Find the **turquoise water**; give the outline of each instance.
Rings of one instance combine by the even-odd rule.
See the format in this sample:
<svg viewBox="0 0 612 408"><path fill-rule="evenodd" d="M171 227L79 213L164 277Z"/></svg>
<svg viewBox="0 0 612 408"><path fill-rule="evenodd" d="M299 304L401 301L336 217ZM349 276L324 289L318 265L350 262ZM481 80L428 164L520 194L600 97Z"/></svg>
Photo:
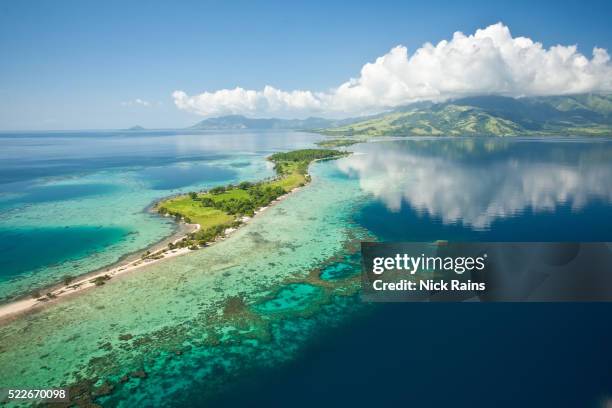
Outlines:
<svg viewBox="0 0 612 408"><path fill-rule="evenodd" d="M315 303L317 299L323 298L322 289L316 286L304 283L295 283L284 287L276 293L273 297L258 304L254 308L256 311L264 314L275 313L282 313L288 311L300 311L305 310L310 307Z"/></svg>
<svg viewBox="0 0 612 408"><path fill-rule="evenodd" d="M89 384L87 380L97 377L101 382L89 385L94 389L104 381L111 381L115 386L113 394L99 400L111 406L158 405L161 400L175 401L180 405L195 392L202 398L212 398L232 378L238 378L247 371L275 365L292 358L320 327L317 322L326 325L341 317L340 311L355 303L359 281L355 278L330 283L319 278L318 267L333 261L338 254L357 251L352 242L367 238L365 231L351 224L350 215L360 192L357 184L350 182L338 185L324 176L335 168L321 164L314 167L312 184L267 210L229 238L208 248L180 257L162 261L139 273L124 276L90 292L0 328L0 384L37 383ZM4 369L9 359L17 359L11 364L21 368L19 375ZM139 369L148 373L146 380L128 376ZM54 356L52 364L43 363L49 356Z"/></svg>
<svg viewBox="0 0 612 408"><path fill-rule="evenodd" d="M359 300L359 242L363 240L411 240L442 239L550 240L558 236L579 240L610 240L612 205L610 181L612 142L598 139L566 139L543 142L535 140L466 139L440 140L413 139L355 145L355 155L339 160L317 163L311 167L313 183L267 210L229 238L210 247L152 265L139 272L113 279L101 287L0 327L0 384L11 386L73 386L73 395L107 406L359 406L383 404L426 406L595 406L612 391L609 373L611 331L605 323L612 311L608 304L537 305L533 304L419 304L365 305Z"/></svg>
<svg viewBox="0 0 612 408"><path fill-rule="evenodd" d="M92 253L102 251L115 243L125 240L131 231L120 228L112 228L77 226L69 227L61 227L16 228L0 230L0 251L5 254L11 254L2 258L0 266L3 276L9 278L37 269L56 265L70 258L75 259L85 258Z"/></svg>
<svg viewBox="0 0 612 408"><path fill-rule="evenodd" d="M303 133L271 132L266 134L242 132L224 133L158 131L154 132L69 132L0 134L0 143L4 147L0 153L0 264L0 299L8 299L59 281L66 275L74 276L94 270L119 260L122 256L147 247L172 233L176 225L147 212L146 208L154 201L172 194L245 180L256 180L274 175L271 166L262 159L276 151L311 146L318 136Z"/></svg>

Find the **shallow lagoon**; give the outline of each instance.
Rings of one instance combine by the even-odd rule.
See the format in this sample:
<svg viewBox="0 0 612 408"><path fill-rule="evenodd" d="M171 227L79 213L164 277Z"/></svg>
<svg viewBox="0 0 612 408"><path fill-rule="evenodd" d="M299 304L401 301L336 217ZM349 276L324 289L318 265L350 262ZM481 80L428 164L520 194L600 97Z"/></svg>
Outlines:
<svg viewBox="0 0 612 408"><path fill-rule="evenodd" d="M578 241L606 238L612 216L609 181L611 142L598 140L563 140L554 142L458 139L384 142L354 146L358 154L336 161L312 165L313 183L270 209L223 242L179 258L164 261L34 315L0 328L0 384L25 386L72 384L99 391L105 382L113 386L111 394L98 397L96 401L109 406L159 405L198 406L204 402L226 406L251 406L255 404L309 406L317 403L362 405L366 403L414 401L418 405L446 406L460 396L467 401L487 401L496 406L518 406L528 402L559 406L596 405L612 388L608 373L612 333L604 323L611 311L609 305L521 305L435 304L364 305L359 301L358 242L365 239L412 240L440 239L555 240L550 228ZM520 236L513 227L526 219L538 228L525 229L529 236ZM470 174L479 180L475 187L456 185L470 182ZM389 392L376 392L382 380ZM572 227L574 218L580 218L581 228ZM529 390L529 394L506 392L515 389ZM139 378L139 369L147 373L147 378ZM436 392L442 383L447 392Z"/></svg>

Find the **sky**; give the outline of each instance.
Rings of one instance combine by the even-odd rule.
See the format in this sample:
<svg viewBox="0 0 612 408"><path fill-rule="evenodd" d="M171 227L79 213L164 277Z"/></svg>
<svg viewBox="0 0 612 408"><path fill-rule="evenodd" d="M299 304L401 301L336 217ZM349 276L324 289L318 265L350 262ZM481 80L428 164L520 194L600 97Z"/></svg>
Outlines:
<svg viewBox="0 0 612 408"><path fill-rule="evenodd" d="M139 125L149 128L171 128L188 126L206 117L234 113L255 117L348 116L366 114L418 100L439 100L473 94L490 93L517 96L611 90L612 69L608 54L612 54L612 1L484 1L322 2L142 1L120 1L4 0L0 2L0 130L116 129Z"/></svg>

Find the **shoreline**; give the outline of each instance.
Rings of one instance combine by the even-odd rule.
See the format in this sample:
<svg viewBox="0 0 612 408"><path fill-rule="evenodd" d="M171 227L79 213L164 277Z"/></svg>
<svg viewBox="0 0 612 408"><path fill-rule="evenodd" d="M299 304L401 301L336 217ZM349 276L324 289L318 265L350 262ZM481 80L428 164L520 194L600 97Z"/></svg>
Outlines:
<svg viewBox="0 0 612 408"><path fill-rule="evenodd" d="M194 250L186 247L169 249L167 244L171 243L175 244L192 233L197 231L201 228L199 224L189 224L182 221L178 223L179 231L142 250L127 254L114 263L76 277L67 284L52 285L40 291L49 291L40 298L27 297L11 301L5 304L0 305L0 325L7 323L24 315L40 311L63 300L74 295L83 293L98 286L103 286L106 282L115 278L143 268L161 261L204 249L227 238L236 231L244 226L267 209L277 204L303 187L295 187L295 188L274 200L267 205L256 210L252 217L242 217L239 227L226 229L224 233L208 245ZM311 183L310 176L304 187ZM143 258L142 255L149 253L148 258Z"/></svg>

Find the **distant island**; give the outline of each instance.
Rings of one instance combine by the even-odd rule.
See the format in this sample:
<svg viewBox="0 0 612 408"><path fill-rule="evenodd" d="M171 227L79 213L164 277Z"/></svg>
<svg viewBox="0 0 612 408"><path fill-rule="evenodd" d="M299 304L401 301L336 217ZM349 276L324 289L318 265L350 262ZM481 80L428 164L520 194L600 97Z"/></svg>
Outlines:
<svg viewBox="0 0 612 408"><path fill-rule="evenodd" d="M359 120L358 118L353 118L338 120L329 119L314 117L303 119L289 119L269 118L265 119L255 118L250 118L240 115L227 115L203 120L188 128L188 129L201 130L245 129L260 130L269 130L273 129L286 130L305 130L318 129L330 127L343 126Z"/></svg>
<svg viewBox="0 0 612 408"><path fill-rule="evenodd" d="M147 130L144 127L137 125L135 125L125 130L132 131L140 131Z"/></svg>

